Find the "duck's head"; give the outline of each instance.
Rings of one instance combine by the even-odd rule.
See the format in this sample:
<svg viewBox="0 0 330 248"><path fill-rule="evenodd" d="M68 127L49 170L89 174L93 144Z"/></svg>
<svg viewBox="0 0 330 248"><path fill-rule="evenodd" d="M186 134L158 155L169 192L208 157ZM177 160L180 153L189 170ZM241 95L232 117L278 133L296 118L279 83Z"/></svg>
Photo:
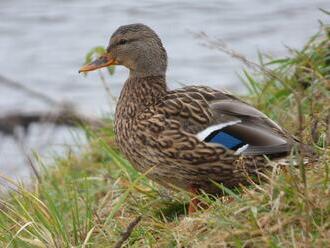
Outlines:
<svg viewBox="0 0 330 248"><path fill-rule="evenodd" d="M151 28L143 24L131 24L129 25L121 26L111 36L109 44L106 50L106 53L91 63L80 68L79 72L86 72L113 65L122 65L126 67L130 70L130 76L133 77L160 76L164 76L166 71L167 63L167 57L166 52L159 37Z"/></svg>

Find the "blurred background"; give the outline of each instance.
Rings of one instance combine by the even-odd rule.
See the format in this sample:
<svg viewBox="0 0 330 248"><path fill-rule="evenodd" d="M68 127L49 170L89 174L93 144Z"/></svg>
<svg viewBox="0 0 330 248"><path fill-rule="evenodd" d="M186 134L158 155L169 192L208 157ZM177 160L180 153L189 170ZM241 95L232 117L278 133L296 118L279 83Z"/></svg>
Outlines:
<svg viewBox="0 0 330 248"><path fill-rule="evenodd" d="M0 119L15 113L55 112L58 105L70 103L77 111L93 118L113 113L115 104L108 95L98 73L91 73L86 77L78 74L78 69L84 62L86 53L95 46L106 46L110 36L119 25L141 22L150 26L159 34L168 53L169 60L168 81L170 89L179 87L183 84L203 84L218 88L225 88L239 94L243 94L245 89L237 74L241 73L242 64L227 55L200 45L200 40L196 40L192 33L202 31L213 37L223 40L232 48L240 52L253 61L257 61L258 51L276 56L285 56L288 52L287 47L300 49L310 36L318 31L318 21L327 18L318 8L329 9L330 5L329 0L286 0L270 1L266 0L234 1L227 0L209 1L151 1L63 0L12 0L0 2ZM26 133L21 127L7 132L0 120L0 173L19 179L25 179L31 174L31 167L27 165L34 152L41 154L46 159L62 153L70 147L77 148L84 142L84 138L78 129L46 124L34 124L29 126ZM118 96L127 74L126 68L117 67L114 76L107 78L107 85L114 96Z"/></svg>

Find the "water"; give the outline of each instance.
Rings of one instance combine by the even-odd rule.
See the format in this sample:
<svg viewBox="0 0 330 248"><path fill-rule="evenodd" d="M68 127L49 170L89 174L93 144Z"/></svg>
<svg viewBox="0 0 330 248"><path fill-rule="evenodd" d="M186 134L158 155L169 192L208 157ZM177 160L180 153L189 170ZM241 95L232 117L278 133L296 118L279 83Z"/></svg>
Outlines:
<svg viewBox="0 0 330 248"><path fill-rule="evenodd" d="M189 84L204 84L219 88L226 88L238 93L245 90L235 73L240 71L241 65L224 54L200 46L199 41L194 39L191 32L203 31L212 36L220 38L251 59L256 60L258 50L277 56L283 56L288 53L285 47L301 48L305 41L318 30L318 19L326 21L327 16L321 13L318 8L330 9L330 0L281 0L277 1L255 0L245 1L241 0L201 1L135 1L79 0L13 0L0 2L0 74L24 83L28 87L42 92L59 101L69 101L75 104L79 110L87 114L101 114L113 111L114 104L110 102L96 72L85 78L77 73L87 51L96 45L106 45L111 34L119 25L140 22L147 24L157 31L166 47L169 57L168 79L170 88L180 87L180 83ZM46 151L55 146L63 148L62 144L72 144L72 133L62 129L34 126L27 140L27 150L31 149ZM48 105L21 92L0 85L0 114L16 111L49 110ZM28 174L28 169L15 143L8 137L0 136L0 172L19 178ZM114 95L118 95L127 74L127 69L118 67L115 75L109 79L109 87Z"/></svg>

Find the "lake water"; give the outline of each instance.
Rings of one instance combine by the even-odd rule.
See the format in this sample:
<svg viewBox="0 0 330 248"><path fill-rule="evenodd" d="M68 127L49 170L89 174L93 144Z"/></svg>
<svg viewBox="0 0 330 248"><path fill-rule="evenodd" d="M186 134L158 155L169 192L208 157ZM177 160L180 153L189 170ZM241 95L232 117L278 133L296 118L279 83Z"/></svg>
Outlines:
<svg viewBox="0 0 330 248"><path fill-rule="evenodd" d="M262 0L176 1L155 1L59 0L12 0L0 2L0 74L20 82L32 89L37 90L59 101L70 101L81 111L90 115L99 115L113 111L114 105L107 95L96 72L85 78L77 73L88 50L94 46L106 45L111 34L119 25L141 22L151 26L160 36L167 50L169 58L168 79L170 88L179 87L181 83L188 84L204 84L219 88L225 88L238 93L245 91L236 74L241 70L241 64L224 54L206 48L200 45L198 40L193 38L192 32L203 31L213 37L220 38L252 60L257 60L257 50L277 56L284 56L288 53L286 47L301 48L308 38L318 30L318 20L329 21L327 16L321 13L318 8L330 9L330 0L280 0L276 1ZM66 148L66 144L75 144L76 135L64 128L35 125L31 129L25 143L25 149L29 154L32 149L45 154L53 151L60 152ZM25 163L20 150L10 137L0 135L0 172L15 177L21 178L29 174L29 168ZM15 111L49 110L49 106L40 100L32 98L24 93L4 86L0 84L0 115ZM127 75L127 69L118 67L114 76L108 79L110 89L114 95L118 95Z"/></svg>

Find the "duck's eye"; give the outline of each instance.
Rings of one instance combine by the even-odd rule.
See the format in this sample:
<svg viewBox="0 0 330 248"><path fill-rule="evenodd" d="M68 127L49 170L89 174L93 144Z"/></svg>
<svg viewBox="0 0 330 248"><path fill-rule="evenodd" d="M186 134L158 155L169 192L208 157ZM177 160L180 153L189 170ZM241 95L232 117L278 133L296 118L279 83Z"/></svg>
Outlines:
<svg viewBox="0 0 330 248"><path fill-rule="evenodd" d="M121 39L118 43L118 45L122 45L127 43L128 41L125 39Z"/></svg>

